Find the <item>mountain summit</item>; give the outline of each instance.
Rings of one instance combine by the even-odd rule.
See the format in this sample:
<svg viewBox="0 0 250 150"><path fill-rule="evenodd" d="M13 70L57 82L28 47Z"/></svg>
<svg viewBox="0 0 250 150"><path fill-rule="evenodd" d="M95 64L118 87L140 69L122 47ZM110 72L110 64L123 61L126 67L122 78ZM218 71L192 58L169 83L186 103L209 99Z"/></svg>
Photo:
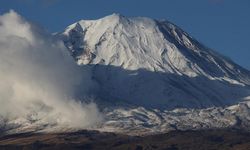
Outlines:
<svg viewBox="0 0 250 150"><path fill-rule="evenodd" d="M73 24L68 27L60 34L66 46L79 65L88 65L93 67L92 72L93 80L97 81L99 88L98 97L102 99L113 100L122 100L134 104L149 107L162 107L166 108L187 107L198 107L221 106L233 104L237 102L245 100L250 94L250 72L236 64L229 59L204 46L177 26L167 21L161 21L143 17L128 18L118 14L114 14L97 20L82 20Z"/></svg>

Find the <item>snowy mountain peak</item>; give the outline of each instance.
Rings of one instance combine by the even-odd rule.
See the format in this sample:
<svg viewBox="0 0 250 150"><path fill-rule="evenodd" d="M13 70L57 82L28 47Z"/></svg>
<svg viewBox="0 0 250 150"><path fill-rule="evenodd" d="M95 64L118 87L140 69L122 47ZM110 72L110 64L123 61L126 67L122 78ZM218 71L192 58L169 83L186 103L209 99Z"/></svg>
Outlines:
<svg viewBox="0 0 250 150"><path fill-rule="evenodd" d="M114 13L112 14L107 16L103 18L100 19L104 19L115 20L119 20L126 17L119 13Z"/></svg>
<svg viewBox="0 0 250 150"><path fill-rule="evenodd" d="M245 97L249 96L249 91L250 79L250 75L249 71L241 67L230 60L211 50L201 44L177 26L167 21L160 21L143 17L135 17L133 18L125 17L119 14L114 14L97 20L82 20L69 26L61 35L65 44L79 65L100 65L103 69L95 69L95 77L98 82L107 93L110 93L111 97L123 100L123 99L135 102L142 101L150 104L154 98L158 98L156 104L168 104L172 106L198 106L228 104L240 100ZM117 85L124 87L119 89L115 89ZM183 102L183 99L190 102L189 104ZM125 71L132 73L121 74ZM150 91L150 94L145 94L146 91ZM117 71L119 67L122 71Z"/></svg>
<svg viewBox="0 0 250 150"><path fill-rule="evenodd" d="M148 18L141 17L131 18L127 18L119 14L112 14L112 15L96 20L82 20L68 27L64 33L64 40L68 48L72 51L79 64L95 64L102 63L117 66L121 66L126 69L135 70L139 68L143 68L152 71L158 71L172 73L176 73L180 75L187 75L191 77L202 75L204 75L210 78L228 76L229 75L228 71L237 70L237 68L234 63L228 60L203 46L178 27L167 21L159 21ZM67 34L71 31L70 36ZM222 64L224 68L220 67Z"/></svg>

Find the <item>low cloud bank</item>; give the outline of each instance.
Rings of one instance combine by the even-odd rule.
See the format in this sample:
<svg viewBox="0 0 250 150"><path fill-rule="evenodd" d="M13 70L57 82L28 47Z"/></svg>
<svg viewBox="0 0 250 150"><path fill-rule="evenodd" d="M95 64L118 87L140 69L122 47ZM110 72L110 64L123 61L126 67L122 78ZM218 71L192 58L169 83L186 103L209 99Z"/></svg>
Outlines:
<svg viewBox="0 0 250 150"><path fill-rule="evenodd" d="M59 125L74 128L83 128L91 126L101 121L101 115L99 112L95 103L88 103L88 104L74 100L74 91L83 83L85 88L82 87L82 93L86 92L92 85L90 78L90 75L75 63L61 42L57 41L37 27L28 22L12 10L11 11L1 16L0 17L0 93L0 119L9 121L21 119L30 122L40 122Z"/></svg>

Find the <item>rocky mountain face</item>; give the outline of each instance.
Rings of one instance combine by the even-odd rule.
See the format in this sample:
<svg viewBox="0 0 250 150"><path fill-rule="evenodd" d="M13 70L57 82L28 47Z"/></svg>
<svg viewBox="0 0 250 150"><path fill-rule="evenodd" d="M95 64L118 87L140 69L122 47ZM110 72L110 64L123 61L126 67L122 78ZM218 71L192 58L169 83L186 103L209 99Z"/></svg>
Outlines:
<svg viewBox="0 0 250 150"><path fill-rule="evenodd" d="M151 108L164 108L171 109L179 107L192 108L205 108L213 106L222 106L231 105L246 100L250 93L250 72L236 64L229 59L204 46L181 29L175 25L167 21L160 21L141 17L131 18L125 17L119 14L115 14L96 20L82 20L73 24L66 28L64 32L58 34L63 40L66 46L79 65L86 66L91 66L92 75L92 79L98 83L97 97L103 100L115 102L123 101L129 104Z"/></svg>

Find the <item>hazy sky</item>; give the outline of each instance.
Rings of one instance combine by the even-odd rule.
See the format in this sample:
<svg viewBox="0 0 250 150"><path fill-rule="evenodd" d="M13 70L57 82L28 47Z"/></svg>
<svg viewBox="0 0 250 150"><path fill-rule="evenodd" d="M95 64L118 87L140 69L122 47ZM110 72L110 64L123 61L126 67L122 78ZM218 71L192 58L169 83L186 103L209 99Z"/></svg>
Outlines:
<svg viewBox="0 0 250 150"><path fill-rule="evenodd" d="M0 13L2 14L10 9L13 9L27 19L39 24L51 32L55 32L63 30L67 26L81 19L96 19L110 14L115 12L127 16L145 16L160 19L166 19L178 25L198 40L207 46L233 59L234 61L250 70L250 0L170 0L2 0L0 3Z"/></svg>

